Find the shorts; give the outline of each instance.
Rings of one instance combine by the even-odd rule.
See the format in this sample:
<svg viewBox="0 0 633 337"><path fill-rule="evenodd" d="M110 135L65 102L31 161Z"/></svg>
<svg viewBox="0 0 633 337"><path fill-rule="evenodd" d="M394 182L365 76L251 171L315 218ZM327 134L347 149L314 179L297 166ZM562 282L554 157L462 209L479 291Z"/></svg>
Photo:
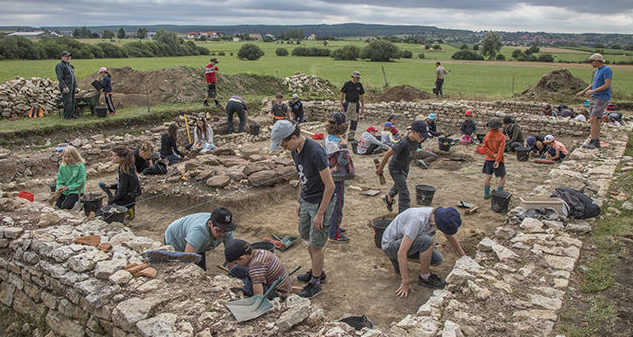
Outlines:
<svg viewBox="0 0 633 337"><path fill-rule="evenodd" d="M216 90L216 83L214 82L210 83L208 83L208 86L207 93L210 98L216 98L217 95Z"/></svg>
<svg viewBox="0 0 633 337"><path fill-rule="evenodd" d="M427 250L433 243L434 237L429 235L423 234L419 234L413 242L407 253L408 259L419 259L419 254ZM390 243L385 247L384 246L383 251L390 259L397 259L397 253L399 249L402 242L402 238L401 238ZM441 253L434 248L433 248L432 252L431 265L441 265L443 261L443 257Z"/></svg>
<svg viewBox="0 0 633 337"><path fill-rule="evenodd" d="M599 119L603 118L604 111L608 105L609 101L608 100L592 97L590 100L590 108L589 106L590 113L590 117L595 117Z"/></svg>
<svg viewBox="0 0 633 337"><path fill-rule="evenodd" d="M313 221L319 207L319 203L311 203L300 198L299 230L300 236L302 239L308 241L308 246L318 248L323 248L329 237L329 219L331 218L334 208L336 198L335 194L330 201L324 213L323 220L323 228L320 230L316 230L313 225Z"/></svg>
<svg viewBox="0 0 633 337"><path fill-rule="evenodd" d="M498 168L494 168L493 166L495 162L495 160L486 160L484 163L482 172L485 174L490 175L494 173L496 177L502 177L506 175L506 171L504 162L499 163L499 167Z"/></svg>

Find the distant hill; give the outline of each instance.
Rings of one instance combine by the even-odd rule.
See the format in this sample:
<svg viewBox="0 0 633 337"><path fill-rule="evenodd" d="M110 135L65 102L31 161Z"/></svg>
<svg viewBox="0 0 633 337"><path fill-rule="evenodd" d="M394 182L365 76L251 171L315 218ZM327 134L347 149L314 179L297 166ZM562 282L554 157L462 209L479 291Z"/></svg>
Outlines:
<svg viewBox="0 0 633 337"><path fill-rule="evenodd" d="M293 25L233 25L229 26L179 25L123 25L101 26L88 26L87 28L94 32L100 32L104 30L117 31L122 27L126 32L135 32L140 28L144 28L150 31L157 31L162 29L178 33L205 31L220 31L228 35L252 33L280 35L289 30L302 29L306 35L315 34L319 36L330 36L338 38L348 38L398 35L419 35L431 38L442 39L447 42L478 43L486 32L439 28L432 26L408 25L391 25L344 23L345 24ZM535 32L500 32L504 44L525 45L537 42L539 45L592 46L596 44L609 45L615 44L624 45L633 45L633 34L599 34L587 33L579 34ZM75 26L54 26L42 27L6 26L0 28L0 30L9 31L19 30L24 31L40 29L62 31L69 31L79 27Z"/></svg>

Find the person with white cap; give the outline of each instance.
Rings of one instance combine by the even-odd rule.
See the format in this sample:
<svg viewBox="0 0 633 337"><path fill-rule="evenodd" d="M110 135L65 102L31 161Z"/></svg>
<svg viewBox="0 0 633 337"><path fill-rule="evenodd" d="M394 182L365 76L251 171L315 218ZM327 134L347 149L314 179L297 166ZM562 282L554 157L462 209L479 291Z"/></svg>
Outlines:
<svg viewBox="0 0 633 337"><path fill-rule="evenodd" d="M325 280L325 274L323 270L324 260L324 246L329 237L329 219L331 219L334 208L334 193L335 187L324 148L317 143L301 134L300 126L285 120L279 120L273 126L271 132L271 150L275 150L281 147L291 152L299 177L298 194L296 211L299 218L299 230L301 238L308 241L308 250L311 260L311 269L305 274L299 275L296 279L308 283L298 295L304 297L315 297L321 290L321 282Z"/></svg>
<svg viewBox="0 0 633 337"><path fill-rule="evenodd" d="M553 135L546 135L543 142L547 147L545 152L546 154L546 158L554 161L561 162L569 153L567 149L564 144L557 140L555 138Z"/></svg>
<svg viewBox="0 0 633 337"><path fill-rule="evenodd" d="M99 83L102 89L106 103L107 109L110 114L116 114L116 110L113 103L112 96L112 80L111 75L106 67L101 67L99 70L99 74L103 76Z"/></svg>
<svg viewBox="0 0 633 337"><path fill-rule="evenodd" d="M288 104L288 105L290 109L290 115L294 122L298 124L307 122L304 116L303 106L302 103L299 99L299 98L298 94L293 94L291 99Z"/></svg>
<svg viewBox="0 0 633 337"><path fill-rule="evenodd" d="M364 94L365 92L363 86L360 82L361 75L358 71L354 71L351 80L345 83L341 90L340 101L340 108L344 113L350 124L348 135L348 140L352 141L354 138L358 123L360 114L364 112Z"/></svg>
<svg viewBox="0 0 633 337"><path fill-rule="evenodd" d="M611 92L612 70L609 66L605 65L605 59L600 53L595 53L589 57L592 67L596 69L593 75L592 83L584 89L576 94L576 98L585 95L590 96L590 131L591 139L588 144L583 145L584 148L593 149L600 148L600 131L603 114L611 97Z"/></svg>
<svg viewBox="0 0 633 337"><path fill-rule="evenodd" d="M57 64L55 69L58 82L59 82L59 89L62 98L64 111L63 116L64 119L76 119L74 108L75 104L75 92L77 84L74 72L74 67L70 63L71 54L67 51L63 51L61 54L61 61Z"/></svg>

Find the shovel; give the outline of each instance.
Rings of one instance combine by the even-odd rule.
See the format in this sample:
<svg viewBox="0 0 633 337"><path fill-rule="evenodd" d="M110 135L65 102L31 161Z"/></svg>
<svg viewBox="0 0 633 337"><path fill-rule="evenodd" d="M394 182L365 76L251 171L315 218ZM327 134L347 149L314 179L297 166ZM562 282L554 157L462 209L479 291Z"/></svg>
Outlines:
<svg viewBox="0 0 633 337"><path fill-rule="evenodd" d="M267 297L276 287L280 282L282 278L278 278L263 295L258 294L251 297L233 301L225 303L225 305L232 313L238 322L244 322L258 317L270 310L274 306L268 301ZM302 267L298 265L289 275L289 277Z"/></svg>
<svg viewBox="0 0 633 337"><path fill-rule="evenodd" d="M285 248L281 249L281 251L284 251L288 249L297 239L296 237L289 236L287 235L282 238L274 234L272 234L273 238L281 242L285 245Z"/></svg>

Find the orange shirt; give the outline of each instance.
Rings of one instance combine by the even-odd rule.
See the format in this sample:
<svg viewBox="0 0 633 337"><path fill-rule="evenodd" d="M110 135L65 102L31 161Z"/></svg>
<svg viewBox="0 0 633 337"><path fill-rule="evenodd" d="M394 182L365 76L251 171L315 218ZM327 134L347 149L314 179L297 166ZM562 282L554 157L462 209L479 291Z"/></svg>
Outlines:
<svg viewBox="0 0 633 337"><path fill-rule="evenodd" d="M487 160L494 160L497 162L504 162L505 138L504 134L498 130L493 129L488 132L484 138L482 147Z"/></svg>

